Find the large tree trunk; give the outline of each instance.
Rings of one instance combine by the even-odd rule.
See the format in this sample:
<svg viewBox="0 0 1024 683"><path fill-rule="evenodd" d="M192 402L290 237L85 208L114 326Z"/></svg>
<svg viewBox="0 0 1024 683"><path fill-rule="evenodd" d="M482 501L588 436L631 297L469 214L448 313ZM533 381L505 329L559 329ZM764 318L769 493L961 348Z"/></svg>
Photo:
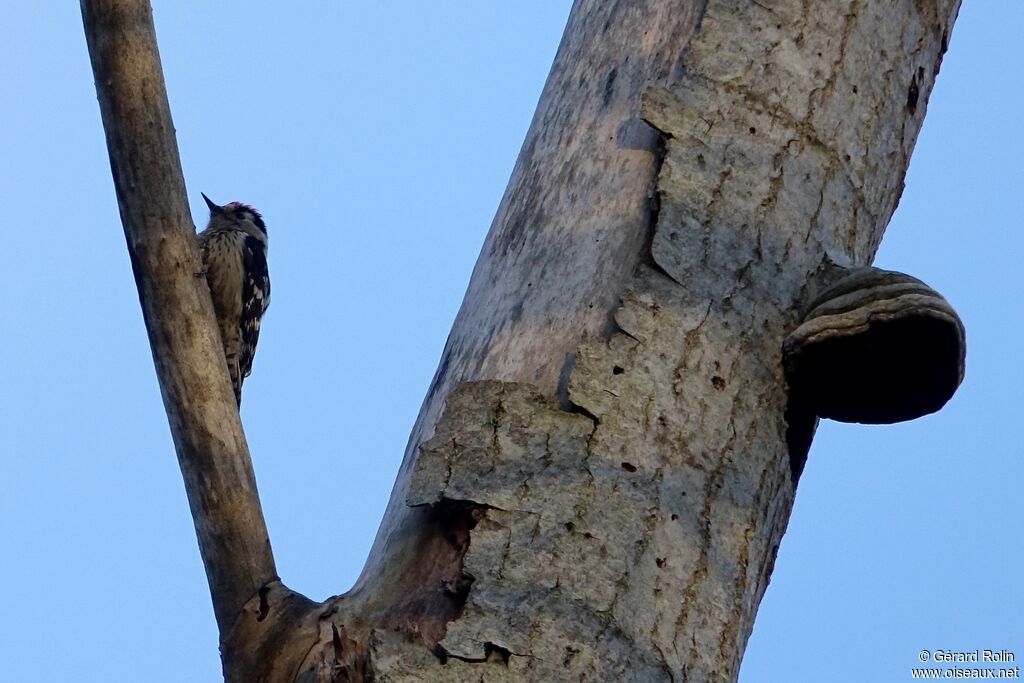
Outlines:
<svg viewBox="0 0 1024 683"><path fill-rule="evenodd" d="M413 433L384 521L361 578L350 593L316 605L274 580L253 591L250 578L273 570L268 547L260 569L233 581L252 596L241 612L230 598L218 609L226 676L231 681L428 680L734 680L785 529L815 413L792 403L783 369L782 342L799 322L801 307L835 280L837 269L869 265L902 190L904 173L959 3L955 0L708 0L576 1L540 104ZM233 559L203 546L208 568ZM182 463L193 463L188 440L176 440ZM118 185L128 235L130 195ZM169 413L180 398L164 384ZM224 375L216 401L230 402ZM173 311L176 301L163 301L153 315ZM159 371L169 372L154 339ZM201 532L208 524L193 506Z"/></svg>

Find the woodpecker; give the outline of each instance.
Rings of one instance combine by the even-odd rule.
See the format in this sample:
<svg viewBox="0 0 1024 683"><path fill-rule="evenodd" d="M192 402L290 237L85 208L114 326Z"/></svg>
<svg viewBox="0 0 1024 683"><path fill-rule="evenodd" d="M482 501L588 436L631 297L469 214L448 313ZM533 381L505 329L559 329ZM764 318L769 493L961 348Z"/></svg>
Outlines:
<svg viewBox="0 0 1024 683"><path fill-rule="evenodd" d="M269 305L270 289L267 261L267 230L261 214L250 206L237 202L219 206L202 193L210 212L210 219L206 228L197 235L208 285L210 289L225 356L237 403L240 407L242 382L250 373L259 335L261 319Z"/></svg>

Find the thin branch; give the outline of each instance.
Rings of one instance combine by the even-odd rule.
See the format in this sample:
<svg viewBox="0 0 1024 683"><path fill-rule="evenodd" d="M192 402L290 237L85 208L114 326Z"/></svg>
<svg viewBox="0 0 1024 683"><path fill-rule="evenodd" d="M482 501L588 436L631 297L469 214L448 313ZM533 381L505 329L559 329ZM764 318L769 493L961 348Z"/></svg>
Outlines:
<svg viewBox="0 0 1024 683"><path fill-rule="evenodd" d="M246 600L277 575L247 446L229 382L209 293L203 279L160 62L149 0L81 0L81 7L120 212L162 394L211 590L216 617L222 634L228 630Z"/></svg>

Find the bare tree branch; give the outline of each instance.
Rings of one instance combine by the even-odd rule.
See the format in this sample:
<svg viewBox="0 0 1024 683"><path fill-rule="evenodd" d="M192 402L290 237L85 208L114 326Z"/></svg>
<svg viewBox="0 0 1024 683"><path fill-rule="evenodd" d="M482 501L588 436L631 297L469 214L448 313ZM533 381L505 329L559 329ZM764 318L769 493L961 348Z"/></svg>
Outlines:
<svg viewBox="0 0 1024 683"><path fill-rule="evenodd" d="M247 447L232 391L196 244L148 0L82 0L81 7L120 212L161 390L187 492L220 631L228 629L246 601L277 575Z"/></svg>

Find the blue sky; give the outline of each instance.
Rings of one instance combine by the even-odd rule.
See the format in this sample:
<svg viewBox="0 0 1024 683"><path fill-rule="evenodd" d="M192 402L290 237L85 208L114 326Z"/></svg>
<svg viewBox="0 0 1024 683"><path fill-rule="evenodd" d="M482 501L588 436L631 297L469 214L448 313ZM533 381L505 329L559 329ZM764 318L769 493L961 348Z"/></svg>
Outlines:
<svg viewBox="0 0 1024 683"><path fill-rule="evenodd" d="M263 210L270 232L274 294L242 410L279 569L288 584L318 600L347 589L361 567L389 494L402 450L531 117L571 4L567 0L423 3L208 3L155 1L158 34L189 194L197 222L205 219L200 190L218 201L244 200ZM0 610L0 679L15 681L215 681L221 676L212 607L156 382L117 212L77 3L8 3L0 30L0 83L4 84L0 196L3 200L0 329L0 536L5 609ZM939 289L962 314L969 340L967 381L944 411L919 421L886 427L822 424L742 669L741 683L784 681L905 681L921 649L1008 649L1024 659L1022 532L1020 405L1024 404L1020 256L1024 249L1020 124L1024 3L993 0L964 3L900 202L876 264L909 272Z"/></svg>

